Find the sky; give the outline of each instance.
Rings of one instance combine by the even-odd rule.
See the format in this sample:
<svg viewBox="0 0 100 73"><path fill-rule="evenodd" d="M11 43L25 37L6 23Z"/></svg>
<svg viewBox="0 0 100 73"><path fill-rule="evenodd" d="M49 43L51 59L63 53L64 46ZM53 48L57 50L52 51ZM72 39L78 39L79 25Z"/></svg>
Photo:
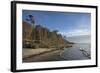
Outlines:
<svg viewBox="0 0 100 73"><path fill-rule="evenodd" d="M23 10L22 15L22 20L25 20L28 16L29 15L33 15L35 19L35 25L41 25L48 28L50 31L57 30L59 31L57 32L67 37L75 36L86 35L90 35L91 27L91 21L90 17L91 19L91 14L89 13L84 13L80 12L82 13L72 12L63 12L49 11L42 11L28 10Z"/></svg>

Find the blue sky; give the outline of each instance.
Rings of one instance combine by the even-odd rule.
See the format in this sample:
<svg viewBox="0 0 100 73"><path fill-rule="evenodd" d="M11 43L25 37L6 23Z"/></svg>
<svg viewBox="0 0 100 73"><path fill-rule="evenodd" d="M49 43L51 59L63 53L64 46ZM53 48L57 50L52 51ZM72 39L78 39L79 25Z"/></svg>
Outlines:
<svg viewBox="0 0 100 73"><path fill-rule="evenodd" d="M91 25L91 21L90 17L91 19L91 14L89 13L83 13L69 12L62 12L48 11L41 11L27 10L23 10L23 14L22 19L25 20L28 16L29 15L33 15L35 18L35 24L37 25L41 25L45 27L46 27L52 31L54 30L58 30L60 32L57 32L67 37L74 36L86 35L90 35L91 27L90 29Z"/></svg>

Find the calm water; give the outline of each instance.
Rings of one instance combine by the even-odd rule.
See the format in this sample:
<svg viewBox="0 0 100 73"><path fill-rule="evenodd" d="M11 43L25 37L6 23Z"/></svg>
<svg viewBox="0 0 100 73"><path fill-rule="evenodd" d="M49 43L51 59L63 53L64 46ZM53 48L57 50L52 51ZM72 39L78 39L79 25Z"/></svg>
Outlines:
<svg viewBox="0 0 100 73"><path fill-rule="evenodd" d="M91 57L91 53L90 50L91 52L90 48L90 44L84 43L86 44L74 44L73 47L69 48L65 48L61 55L62 57L68 60L78 60L89 59L89 57L88 57L81 52L83 51L80 51L80 48L84 48L86 50L84 51L88 51L87 52Z"/></svg>

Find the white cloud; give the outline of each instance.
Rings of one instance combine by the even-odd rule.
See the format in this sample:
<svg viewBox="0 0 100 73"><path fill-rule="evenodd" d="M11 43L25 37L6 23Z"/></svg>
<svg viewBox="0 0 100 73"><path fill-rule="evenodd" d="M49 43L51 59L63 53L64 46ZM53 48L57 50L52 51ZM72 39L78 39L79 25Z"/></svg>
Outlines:
<svg viewBox="0 0 100 73"><path fill-rule="evenodd" d="M67 37L76 36L86 35L90 35L90 32L84 29L85 30L77 29L79 30L74 30L67 32L67 29L65 33L65 31L63 32L57 32Z"/></svg>

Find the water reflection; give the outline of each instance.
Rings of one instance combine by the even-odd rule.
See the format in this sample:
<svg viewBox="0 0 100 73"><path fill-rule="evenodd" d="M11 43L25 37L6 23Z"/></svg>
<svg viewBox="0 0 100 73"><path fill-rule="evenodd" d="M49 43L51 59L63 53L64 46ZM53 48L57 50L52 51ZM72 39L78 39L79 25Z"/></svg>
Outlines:
<svg viewBox="0 0 100 73"><path fill-rule="evenodd" d="M61 55L64 58L68 60L84 60L84 59L90 59L91 56L91 52L90 52L90 44L85 43L83 44L83 43L82 44L74 44L73 47L70 48L65 48ZM80 48L84 48L84 51L83 52L82 51L80 51ZM85 51L85 52L84 52ZM88 56L87 56L88 55Z"/></svg>

